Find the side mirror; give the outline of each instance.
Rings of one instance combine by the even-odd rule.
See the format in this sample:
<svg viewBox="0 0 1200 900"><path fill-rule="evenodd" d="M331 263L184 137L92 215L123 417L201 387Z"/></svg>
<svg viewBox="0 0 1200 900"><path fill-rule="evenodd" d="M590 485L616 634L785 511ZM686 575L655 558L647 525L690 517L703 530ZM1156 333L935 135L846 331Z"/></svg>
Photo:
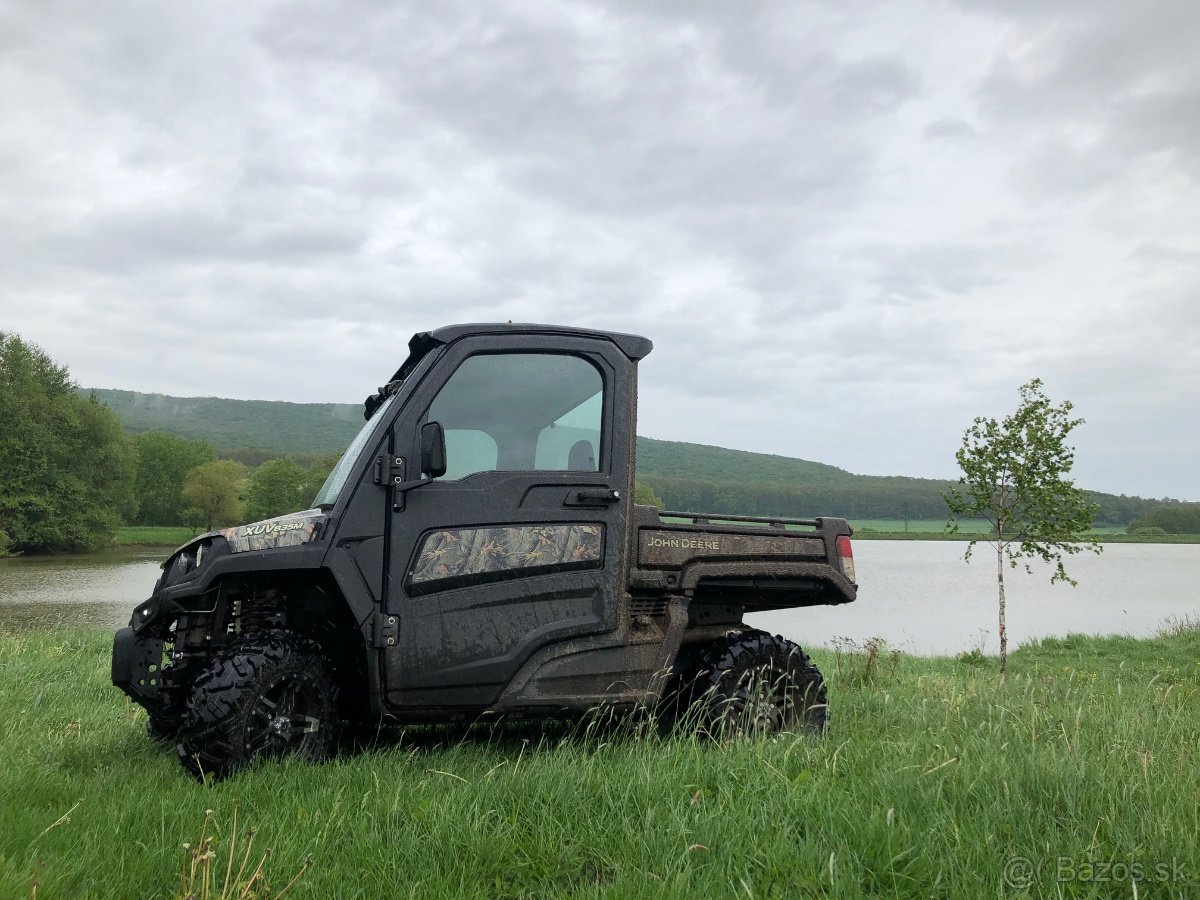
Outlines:
<svg viewBox="0 0 1200 900"><path fill-rule="evenodd" d="M447 468L447 458L444 429L440 423L435 421L424 424L421 430L421 473L431 478L437 478L445 475Z"/></svg>

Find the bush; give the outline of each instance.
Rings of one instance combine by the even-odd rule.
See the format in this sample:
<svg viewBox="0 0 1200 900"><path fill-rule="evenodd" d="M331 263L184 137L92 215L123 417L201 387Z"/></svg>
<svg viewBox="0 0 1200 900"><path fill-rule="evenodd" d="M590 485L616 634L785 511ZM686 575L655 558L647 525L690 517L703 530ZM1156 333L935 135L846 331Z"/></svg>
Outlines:
<svg viewBox="0 0 1200 900"><path fill-rule="evenodd" d="M662 500L649 485L639 482L635 483L635 503L654 506L662 509L664 505Z"/></svg>
<svg viewBox="0 0 1200 900"><path fill-rule="evenodd" d="M1200 615L1185 614L1181 616L1170 616L1165 620L1156 633L1156 637L1169 637L1178 636L1200 631Z"/></svg>
<svg viewBox="0 0 1200 900"><path fill-rule="evenodd" d="M975 648L968 652L962 652L957 655L956 660L962 665L971 668L981 668L987 665L987 659L979 648Z"/></svg>
<svg viewBox="0 0 1200 900"><path fill-rule="evenodd" d="M849 687L876 687L895 680L901 655L900 651L891 648L882 637L873 637L861 642L848 637L839 637L831 641L835 659L835 673L839 682Z"/></svg>

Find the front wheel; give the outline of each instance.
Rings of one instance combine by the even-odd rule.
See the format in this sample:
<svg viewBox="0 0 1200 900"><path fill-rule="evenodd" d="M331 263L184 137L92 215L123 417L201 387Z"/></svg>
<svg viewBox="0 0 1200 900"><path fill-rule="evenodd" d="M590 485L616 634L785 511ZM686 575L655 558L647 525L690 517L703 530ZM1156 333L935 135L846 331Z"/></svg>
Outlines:
<svg viewBox="0 0 1200 900"><path fill-rule="evenodd" d="M147 735L154 741L164 744L169 744L174 741L178 733L181 722L180 716L162 716L151 714L147 717L146 728Z"/></svg>
<svg viewBox="0 0 1200 900"><path fill-rule="evenodd" d="M323 760L335 746L339 722L334 687L318 644L285 633L245 641L215 661L195 679L180 732L179 756L184 767L201 781L207 775L220 780L259 758L275 758L291 754L313 762Z"/></svg>
<svg viewBox="0 0 1200 900"><path fill-rule="evenodd" d="M196 673L193 666L184 667L174 664L166 664L160 671L160 703L152 710L148 710L148 717L146 727L147 734L155 741L165 744L175 744L186 714L187 700L191 692L193 677Z"/></svg>
<svg viewBox="0 0 1200 900"><path fill-rule="evenodd" d="M789 730L821 735L827 723L827 695L824 680L818 668L798 645L781 637L754 630L730 634L708 645L701 653L690 684L691 705L698 719L697 725L715 737L726 738L744 734L770 734Z"/></svg>

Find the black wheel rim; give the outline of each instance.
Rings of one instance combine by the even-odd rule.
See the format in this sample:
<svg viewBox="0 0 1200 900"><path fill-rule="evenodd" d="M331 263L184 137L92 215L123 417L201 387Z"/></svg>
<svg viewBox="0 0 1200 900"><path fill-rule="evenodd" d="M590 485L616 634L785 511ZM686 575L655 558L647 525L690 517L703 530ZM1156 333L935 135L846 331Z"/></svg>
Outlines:
<svg viewBox="0 0 1200 900"><path fill-rule="evenodd" d="M788 688L787 678L771 668L758 667L741 672L723 699L718 693L715 720L710 727L725 738L739 735L770 734L780 732L789 724L793 701Z"/></svg>
<svg viewBox="0 0 1200 900"><path fill-rule="evenodd" d="M317 686L307 679L286 676L278 679L261 692L252 706L245 737L246 756L280 756L288 753L301 752L314 743L320 727L320 694Z"/></svg>
<svg viewBox="0 0 1200 900"><path fill-rule="evenodd" d="M749 726L756 732L775 732L783 729L786 719L786 698L775 685L760 683L752 689L748 698L747 713Z"/></svg>
<svg viewBox="0 0 1200 900"><path fill-rule="evenodd" d="M750 733L770 733L782 730L787 719L788 700L780 674L769 669L758 669L747 673L742 677L733 710L736 724Z"/></svg>

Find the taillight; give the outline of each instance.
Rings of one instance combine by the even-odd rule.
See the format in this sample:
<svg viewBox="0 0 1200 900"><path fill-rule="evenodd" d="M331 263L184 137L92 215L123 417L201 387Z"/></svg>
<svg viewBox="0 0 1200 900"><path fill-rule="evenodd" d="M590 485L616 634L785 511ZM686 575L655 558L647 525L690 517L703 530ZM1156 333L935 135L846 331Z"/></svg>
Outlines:
<svg viewBox="0 0 1200 900"><path fill-rule="evenodd" d="M847 535L841 535L836 538L836 550L843 573L850 582L856 583L853 553L850 537Z"/></svg>

